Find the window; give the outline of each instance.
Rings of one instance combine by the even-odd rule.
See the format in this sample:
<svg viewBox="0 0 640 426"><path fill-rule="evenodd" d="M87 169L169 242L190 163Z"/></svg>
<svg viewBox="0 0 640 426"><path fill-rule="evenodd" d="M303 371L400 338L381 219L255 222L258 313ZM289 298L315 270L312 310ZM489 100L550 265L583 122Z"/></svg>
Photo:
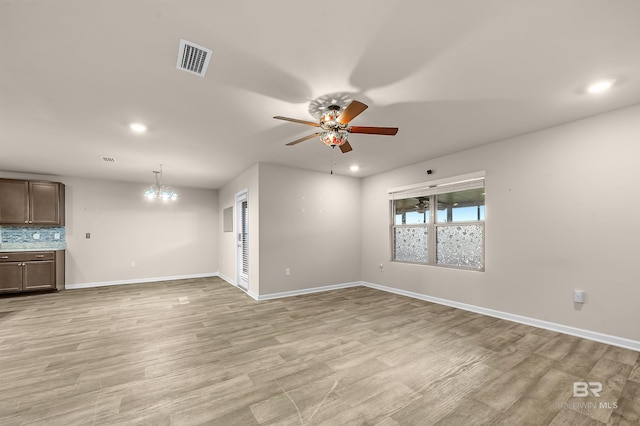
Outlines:
<svg viewBox="0 0 640 426"><path fill-rule="evenodd" d="M392 247L392 260L397 261L469 269L484 270L484 236L485 202L484 173L467 175L455 181L441 181L390 190L392 217L391 231Z"/></svg>

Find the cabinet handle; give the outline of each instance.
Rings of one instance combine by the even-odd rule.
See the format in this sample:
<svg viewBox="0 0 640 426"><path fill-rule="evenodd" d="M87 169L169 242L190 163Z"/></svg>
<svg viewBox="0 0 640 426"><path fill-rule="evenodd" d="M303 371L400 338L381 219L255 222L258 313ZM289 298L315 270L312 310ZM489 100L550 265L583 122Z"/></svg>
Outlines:
<svg viewBox="0 0 640 426"><path fill-rule="evenodd" d="M36 258L44 258L44 255L35 255Z"/></svg>
<svg viewBox="0 0 640 426"><path fill-rule="evenodd" d="M7 259L10 257L8 256L0 256L0 259Z"/></svg>

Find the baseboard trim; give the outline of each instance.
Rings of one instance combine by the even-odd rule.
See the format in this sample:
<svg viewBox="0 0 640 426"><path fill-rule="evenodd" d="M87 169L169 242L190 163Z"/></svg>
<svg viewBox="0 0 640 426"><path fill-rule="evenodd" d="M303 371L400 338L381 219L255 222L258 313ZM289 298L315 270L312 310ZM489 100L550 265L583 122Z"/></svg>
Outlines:
<svg viewBox="0 0 640 426"><path fill-rule="evenodd" d="M96 287L120 285L145 283L187 279L197 278L216 277L221 275L217 272L210 273L206 273L172 276L161 277L147 278L124 280L96 282L69 284L65 284L65 289L69 290L74 289L91 288Z"/></svg>
<svg viewBox="0 0 640 426"><path fill-rule="evenodd" d="M390 293L447 306L527 325L549 330L640 352L640 341L625 338L551 322L459 302L386 286L363 281L359 281L330 285L261 295L248 290L247 294L256 301L260 301L291 297L353 287L362 286ZM177 280L197 278L219 277L237 288L235 281L218 272L172 276L137 279L71 284L65 286L67 290L87 288Z"/></svg>
<svg viewBox="0 0 640 426"><path fill-rule="evenodd" d="M565 325L523 316L506 312L486 308L431 296L409 291L367 282L360 282L363 286L387 292L460 309L506 320L566 334L619 347L636 351L640 351L640 341L633 340Z"/></svg>
<svg viewBox="0 0 640 426"><path fill-rule="evenodd" d="M254 291L248 290L247 289L247 294L253 299L257 301L261 300L260 299L258 294L253 292Z"/></svg>
<svg viewBox="0 0 640 426"><path fill-rule="evenodd" d="M259 301L290 297L315 293L359 286L361 286L363 282L353 282L309 288L297 290L282 292L267 294L260 294L250 293L251 297Z"/></svg>
<svg viewBox="0 0 640 426"><path fill-rule="evenodd" d="M230 284L234 285L232 286L237 286L236 280L233 279L219 272L217 274L218 278L219 277Z"/></svg>
<svg viewBox="0 0 640 426"><path fill-rule="evenodd" d="M258 295L252 291L248 289L246 289L237 285L237 281L232 279L229 277L221 273L218 273L218 276L226 282L231 285L237 288L246 293L252 298L257 301L258 299Z"/></svg>

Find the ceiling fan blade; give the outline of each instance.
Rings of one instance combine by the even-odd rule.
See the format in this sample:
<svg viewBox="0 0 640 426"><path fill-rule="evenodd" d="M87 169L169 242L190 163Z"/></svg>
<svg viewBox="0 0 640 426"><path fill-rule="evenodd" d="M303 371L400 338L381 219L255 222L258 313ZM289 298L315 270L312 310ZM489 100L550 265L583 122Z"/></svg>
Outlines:
<svg viewBox="0 0 640 426"><path fill-rule="evenodd" d="M347 124L353 119L369 107L365 104L355 100L353 100L345 109L338 118L337 121L342 124Z"/></svg>
<svg viewBox="0 0 640 426"><path fill-rule="evenodd" d="M352 151L352 149L353 149L349 143L350 142L346 142L338 147L340 148L340 149L342 153L346 153Z"/></svg>
<svg viewBox="0 0 640 426"><path fill-rule="evenodd" d="M357 126L353 126L348 128L347 127L347 131L353 133L369 134L382 135L396 135L399 129L394 127L377 127Z"/></svg>
<svg viewBox="0 0 640 426"><path fill-rule="evenodd" d="M314 133L312 134L311 134L286 144L287 146L291 146L316 137L320 133Z"/></svg>
<svg viewBox="0 0 640 426"><path fill-rule="evenodd" d="M318 127L319 127L319 123L315 122L308 121L291 118L280 116L275 116L272 118L276 119L288 121L311 126Z"/></svg>

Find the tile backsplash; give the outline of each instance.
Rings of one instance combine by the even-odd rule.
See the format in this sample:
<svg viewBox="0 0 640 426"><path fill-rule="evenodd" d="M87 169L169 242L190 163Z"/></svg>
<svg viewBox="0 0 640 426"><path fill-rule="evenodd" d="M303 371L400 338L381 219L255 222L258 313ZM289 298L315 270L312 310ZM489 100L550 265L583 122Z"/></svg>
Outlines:
<svg viewBox="0 0 640 426"><path fill-rule="evenodd" d="M66 249L66 236L65 227L36 227L14 226L0 226L0 250L14 249L57 250Z"/></svg>

